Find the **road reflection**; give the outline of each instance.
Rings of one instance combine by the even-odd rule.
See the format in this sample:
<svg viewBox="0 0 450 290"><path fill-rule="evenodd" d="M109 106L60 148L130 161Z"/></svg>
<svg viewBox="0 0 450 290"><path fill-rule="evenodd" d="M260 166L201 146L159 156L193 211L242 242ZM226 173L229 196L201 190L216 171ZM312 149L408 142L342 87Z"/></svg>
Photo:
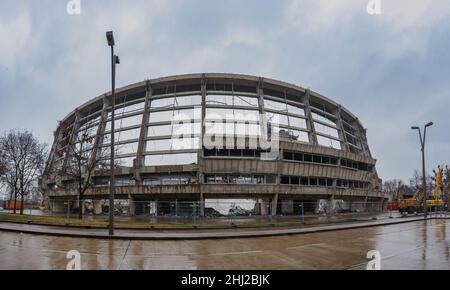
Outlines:
<svg viewBox="0 0 450 290"><path fill-rule="evenodd" d="M381 269L450 269L450 261L449 242L447 238L447 228L450 224L444 220L432 220L377 227L298 235L260 238L216 240L156 241L136 241L56 237L0 232L0 269L65 269L67 264L66 253L71 250L80 251L82 269L365 269L367 264L366 253L371 250L379 250L382 256Z"/></svg>

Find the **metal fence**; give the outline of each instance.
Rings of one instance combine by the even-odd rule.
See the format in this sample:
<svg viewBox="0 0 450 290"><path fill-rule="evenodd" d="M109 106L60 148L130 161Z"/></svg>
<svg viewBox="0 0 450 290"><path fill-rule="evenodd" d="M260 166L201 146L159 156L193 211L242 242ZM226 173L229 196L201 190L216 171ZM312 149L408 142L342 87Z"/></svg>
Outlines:
<svg viewBox="0 0 450 290"><path fill-rule="evenodd" d="M221 228L313 225L320 224L361 221L366 221L376 219L385 219L402 216L398 211L388 209L386 202L353 202L338 200L301 201L295 200L279 200L275 203L270 200L259 199L233 200L212 200L208 199L203 202L195 200L175 200L165 201L161 200L141 201L116 200L114 207L114 218L116 226L120 228L159 228L163 229L178 228ZM75 199L50 199L42 206L35 204L25 204L24 211L25 216L32 217L39 222L48 218L56 224L73 225L97 227L106 227L108 223L109 205L108 200L94 200L86 199L81 202L82 220L79 219L80 207L79 201ZM429 212L430 216L447 215L447 211L440 211L436 209ZM12 210L4 210L4 212L12 212Z"/></svg>
<svg viewBox="0 0 450 290"><path fill-rule="evenodd" d="M352 202L337 200L302 201L294 200L279 200L275 202L263 199L229 200L207 200L203 202L195 200L175 200L165 201L161 200L141 201L116 200L114 207L114 218L117 226L127 228L178 228L182 227L191 228L199 227L206 228L240 227L289 226L307 225L357 221L386 218L393 217L399 213L387 210L387 204L382 202ZM80 225L84 224L92 226L106 227L108 222L109 204L108 200L85 200L81 201L82 221L79 220L80 206L79 200L55 199L46 201L45 206L25 205L24 214L29 216L42 217L53 217L61 223L68 225Z"/></svg>

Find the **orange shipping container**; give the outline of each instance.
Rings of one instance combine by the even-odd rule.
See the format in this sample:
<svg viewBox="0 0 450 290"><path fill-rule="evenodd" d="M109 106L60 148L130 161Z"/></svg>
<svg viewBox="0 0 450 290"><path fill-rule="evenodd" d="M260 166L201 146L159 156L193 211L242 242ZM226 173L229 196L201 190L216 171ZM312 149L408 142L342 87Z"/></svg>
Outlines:
<svg viewBox="0 0 450 290"><path fill-rule="evenodd" d="M5 209L10 210L14 210L14 200L9 200L5 202ZM16 210L20 210L21 206L21 201L17 200L16 203Z"/></svg>

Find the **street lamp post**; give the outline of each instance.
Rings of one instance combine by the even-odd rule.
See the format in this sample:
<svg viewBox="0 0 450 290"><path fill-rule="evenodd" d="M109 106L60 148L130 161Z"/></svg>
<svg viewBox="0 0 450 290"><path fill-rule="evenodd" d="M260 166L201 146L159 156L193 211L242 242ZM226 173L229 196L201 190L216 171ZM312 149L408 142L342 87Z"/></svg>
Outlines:
<svg viewBox="0 0 450 290"><path fill-rule="evenodd" d="M425 147L426 135L427 127L433 126L433 122L428 122L424 127L424 131L422 136L420 127L416 126L410 128L413 130L418 130L420 140L422 155L422 185L424 192L423 202L424 204L424 218L427 218L428 213L427 198L426 178L425 167Z"/></svg>
<svg viewBox="0 0 450 290"><path fill-rule="evenodd" d="M114 174L115 164L115 139L114 135L115 127L115 84L116 64L120 63L119 57L114 54L114 47L115 43L113 33L111 30L106 33L107 42L111 49L111 68L112 88L111 99L112 97L111 106L111 135L110 170L110 183L109 206L109 235L112 236L114 235L114 204L115 178Z"/></svg>

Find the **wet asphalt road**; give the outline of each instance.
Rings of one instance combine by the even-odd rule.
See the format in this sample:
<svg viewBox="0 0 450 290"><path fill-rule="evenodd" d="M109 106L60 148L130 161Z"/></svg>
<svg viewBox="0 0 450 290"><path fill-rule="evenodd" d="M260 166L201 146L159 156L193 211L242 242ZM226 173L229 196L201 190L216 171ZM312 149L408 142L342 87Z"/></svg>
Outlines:
<svg viewBox="0 0 450 290"><path fill-rule="evenodd" d="M379 250L382 256L381 265L382 269L450 269L450 221L440 220L425 221L369 228L287 236L217 240L163 241L145 241L111 240L60 237L0 232L0 269L65 269L67 264L66 253L72 249L81 252L81 269L238 269L247 270L260 269L264 270L275 269L365 269L367 264L366 253L371 250Z"/></svg>

